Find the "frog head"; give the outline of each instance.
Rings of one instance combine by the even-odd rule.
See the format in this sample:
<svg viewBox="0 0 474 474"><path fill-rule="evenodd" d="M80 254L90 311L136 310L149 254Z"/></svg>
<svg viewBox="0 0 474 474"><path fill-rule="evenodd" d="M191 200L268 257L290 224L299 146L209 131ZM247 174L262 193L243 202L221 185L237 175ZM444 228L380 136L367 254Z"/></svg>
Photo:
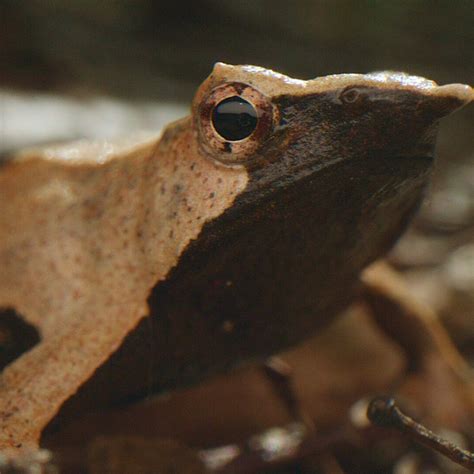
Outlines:
<svg viewBox="0 0 474 474"><path fill-rule="evenodd" d="M215 348L210 352L195 351L194 356L181 362L192 378L198 373L213 372L256 356L268 355L297 342L329 321L351 300L360 270L388 251L403 231L421 202L432 167L437 124L439 119L472 100L473 94L471 87L455 84L442 87L422 78L394 72L334 75L307 81L298 80L258 67L219 64L197 92L192 106L192 122L195 144L200 157L230 171L247 173L247 181L234 200L220 215L207 223L186 249L165 283L156 286L149 301L154 316L169 315L169 320L199 321L189 334L207 334L205 346ZM192 348L194 336L184 337L180 345ZM161 328L156 330L157 339L167 331ZM222 332L221 327L233 327L230 333ZM180 304L178 313L173 305L178 299ZM162 337L160 345L166 346L166 338ZM168 366L159 369L163 375Z"/></svg>
<svg viewBox="0 0 474 474"><path fill-rule="evenodd" d="M282 173L292 173L301 168L321 168L338 161L382 156L403 157L433 157L436 129L439 119L473 100L473 90L468 86L457 84L439 86L433 81L403 73L386 71L368 74L344 74L327 76L308 81L298 80L256 66L234 66L218 63L196 95L193 108L195 125L199 135L201 149L212 159L229 166L244 166L251 170L267 168L258 174L280 179Z"/></svg>

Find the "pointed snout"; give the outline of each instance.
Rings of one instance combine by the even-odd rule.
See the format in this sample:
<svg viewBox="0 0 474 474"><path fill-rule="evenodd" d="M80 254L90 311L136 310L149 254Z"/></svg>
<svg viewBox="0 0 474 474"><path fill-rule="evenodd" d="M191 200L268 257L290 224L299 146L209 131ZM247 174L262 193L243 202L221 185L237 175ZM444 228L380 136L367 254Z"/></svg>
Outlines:
<svg viewBox="0 0 474 474"><path fill-rule="evenodd" d="M474 101L474 89L467 85L461 84L447 84L449 85L437 86L430 90L428 96L428 101L432 101L433 105L437 110L439 114L439 119Z"/></svg>
<svg viewBox="0 0 474 474"><path fill-rule="evenodd" d="M377 84L383 88L387 88L396 91L413 93L415 97L422 98L422 107L433 113L433 117L435 120L443 117L468 104L474 100L474 92L473 88L467 85L455 83L444 85L439 85L435 82L420 76L416 76L401 72L389 71L381 71L364 75L364 80ZM396 93L393 98L396 100Z"/></svg>
<svg viewBox="0 0 474 474"><path fill-rule="evenodd" d="M421 100L417 99L414 111L414 116L419 118L413 120L413 123L405 131L406 137L411 137L412 141L410 146L401 155L431 156L434 152L434 148L439 120L447 116L468 104L474 100L474 91L470 86L461 84L451 84L439 86L433 83L433 86L416 92L422 95ZM410 143L409 138L406 143Z"/></svg>
<svg viewBox="0 0 474 474"><path fill-rule="evenodd" d="M450 84L439 86L435 89L434 93L439 96L448 96L456 98L463 103L467 104L473 100L474 100L474 89L467 85L454 83L456 84Z"/></svg>

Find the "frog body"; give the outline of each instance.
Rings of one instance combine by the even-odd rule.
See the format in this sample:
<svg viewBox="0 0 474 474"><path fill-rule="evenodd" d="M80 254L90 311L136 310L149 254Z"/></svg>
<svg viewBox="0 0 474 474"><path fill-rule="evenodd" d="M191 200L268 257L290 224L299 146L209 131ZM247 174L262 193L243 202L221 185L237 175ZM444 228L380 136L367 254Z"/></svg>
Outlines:
<svg viewBox="0 0 474 474"><path fill-rule="evenodd" d="M254 66L230 66L219 63L196 93L191 116L168 126L161 136L143 136L121 143L81 144L26 151L0 166L0 264L4 277L0 285L0 307L12 308L39 330L42 341L3 370L0 391L0 446L37 443L44 426L61 410L61 415L123 402L195 382L201 378L271 354L300 341L329 322L354 298L362 269L388 251L418 207L432 167L437 120L473 99L471 88L460 85L439 86L424 79L398 73L350 74L300 81Z"/></svg>

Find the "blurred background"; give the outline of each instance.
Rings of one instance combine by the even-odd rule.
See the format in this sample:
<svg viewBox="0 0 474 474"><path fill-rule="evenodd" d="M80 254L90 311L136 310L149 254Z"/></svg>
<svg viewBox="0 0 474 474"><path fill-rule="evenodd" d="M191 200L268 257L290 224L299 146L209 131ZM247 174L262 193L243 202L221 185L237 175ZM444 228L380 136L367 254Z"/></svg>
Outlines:
<svg viewBox="0 0 474 474"><path fill-rule="evenodd" d="M327 74L392 69L422 75L440 82L470 82L474 76L474 7L471 0L415 0L396 2L369 0L301 0L290 2L279 0L253 0L231 1L209 0L189 1L118 0L102 2L87 0L1 0L0 5L0 83L4 95L8 90L26 93L36 92L35 102L30 103L30 115L34 115L47 99L64 98L73 114L62 126L56 118L61 112L58 102L54 101L43 117L43 136L25 118L16 123L17 114L24 111L18 102L11 104L10 100L28 98L21 94L11 99L2 95L2 146L16 145L20 139L64 138L68 135L96 135L126 131L132 128L161 125L160 118L153 114L155 105L181 105L186 109L196 87L208 74L216 61L262 65L296 77L305 79ZM178 115L184 112L179 109L167 111ZM459 139L468 134L459 132Z"/></svg>
<svg viewBox="0 0 474 474"><path fill-rule="evenodd" d="M6 153L24 146L52 141L122 135L137 129L158 129L168 122L186 114L195 89L210 72L215 61L264 66L295 77L306 79L326 74L383 70L399 70L423 76L441 83L459 82L474 85L474 0L410 0L394 2L378 0L244 0L238 1L204 0L187 1L119 0L101 2L89 0L0 0L0 153ZM474 361L474 109L473 105L443 120L438 145L438 163L431 189L416 221L392 253L390 260L402 272L416 294L436 310L467 357ZM265 425L250 421L239 433L243 436ZM181 409L178 402L170 425L176 426L176 415ZM217 442L219 426L208 443Z"/></svg>

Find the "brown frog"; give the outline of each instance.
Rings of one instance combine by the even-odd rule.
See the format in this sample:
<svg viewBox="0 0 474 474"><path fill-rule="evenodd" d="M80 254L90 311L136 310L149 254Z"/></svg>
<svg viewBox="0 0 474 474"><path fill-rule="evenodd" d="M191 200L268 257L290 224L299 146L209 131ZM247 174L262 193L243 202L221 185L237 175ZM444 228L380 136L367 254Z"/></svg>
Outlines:
<svg viewBox="0 0 474 474"><path fill-rule="evenodd" d="M0 168L0 306L11 316L13 310L24 318L26 329L36 328L41 341L3 369L0 381L0 448L36 445L45 426L60 411L62 417L168 390L255 359L264 358L309 336L331 320L358 295L361 271L390 249L419 205L431 171L438 120L474 99L471 87L455 84L441 86L422 78L394 72L333 75L304 82L255 66L232 66L219 63L194 97L192 115L168 126L161 135L142 135L114 142L80 143L24 151L3 161ZM22 325L15 337L22 340Z"/></svg>

